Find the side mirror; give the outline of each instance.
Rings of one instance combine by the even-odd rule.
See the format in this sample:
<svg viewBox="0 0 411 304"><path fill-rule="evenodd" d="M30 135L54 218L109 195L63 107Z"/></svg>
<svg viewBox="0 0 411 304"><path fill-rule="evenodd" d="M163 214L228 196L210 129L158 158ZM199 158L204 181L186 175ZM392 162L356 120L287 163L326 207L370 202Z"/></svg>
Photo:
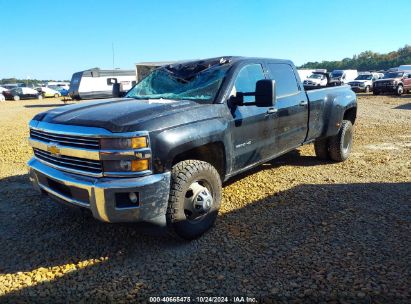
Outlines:
<svg viewBox="0 0 411 304"><path fill-rule="evenodd" d="M120 83L113 83L112 92L113 97L121 97L121 94Z"/></svg>
<svg viewBox="0 0 411 304"><path fill-rule="evenodd" d="M258 107L271 107L274 105L276 98L276 84L275 80L264 79L262 80L257 81L256 85L255 96L255 105Z"/></svg>

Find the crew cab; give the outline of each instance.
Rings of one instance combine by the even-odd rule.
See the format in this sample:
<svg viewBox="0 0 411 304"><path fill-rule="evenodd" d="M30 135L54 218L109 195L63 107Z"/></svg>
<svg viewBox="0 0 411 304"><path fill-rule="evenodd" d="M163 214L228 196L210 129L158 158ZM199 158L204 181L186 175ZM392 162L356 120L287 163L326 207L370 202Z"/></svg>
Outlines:
<svg viewBox="0 0 411 304"><path fill-rule="evenodd" d="M362 92L369 93L373 88L374 81L378 80L379 78L379 74L377 73L373 73L368 72L364 73L361 73L355 80L348 82L348 86L349 84L354 92Z"/></svg>
<svg viewBox="0 0 411 304"><path fill-rule="evenodd" d="M411 90L411 71L388 71L383 78L378 80L374 82L373 93L374 95L378 95L382 93L394 93L399 96L406 92Z"/></svg>
<svg viewBox="0 0 411 304"><path fill-rule="evenodd" d="M316 155L322 159L340 162L348 159L352 146L353 126L356 119L357 103L355 94L348 86L344 86L305 91L294 65L290 60L237 57L223 57L175 63L157 68L132 88L124 98L95 101L60 107L36 115L30 122L30 142L35 156L28 162L31 182L37 190L61 202L90 209L95 218L108 222L144 222L163 227L184 239L195 239L210 228L215 221L221 204L222 183L234 176L279 156L304 144L314 143Z"/></svg>

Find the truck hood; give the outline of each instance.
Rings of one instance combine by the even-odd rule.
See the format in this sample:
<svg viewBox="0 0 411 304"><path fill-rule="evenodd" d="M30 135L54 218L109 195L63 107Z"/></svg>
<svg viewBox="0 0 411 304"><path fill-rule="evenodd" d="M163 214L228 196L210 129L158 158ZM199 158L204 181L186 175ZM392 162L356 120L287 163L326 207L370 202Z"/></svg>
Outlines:
<svg viewBox="0 0 411 304"><path fill-rule="evenodd" d="M41 113L34 117L35 120L58 124L73 125L104 128L112 132L121 132L137 130L142 123L155 120L160 117L175 115L185 111L185 116L190 116L186 111L193 111L197 112L199 108L207 106L207 105L187 100L167 100L163 99L147 100L140 100L129 98L117 98L106 100L92 101L71 105L58 107L46 112Z"/></svg>

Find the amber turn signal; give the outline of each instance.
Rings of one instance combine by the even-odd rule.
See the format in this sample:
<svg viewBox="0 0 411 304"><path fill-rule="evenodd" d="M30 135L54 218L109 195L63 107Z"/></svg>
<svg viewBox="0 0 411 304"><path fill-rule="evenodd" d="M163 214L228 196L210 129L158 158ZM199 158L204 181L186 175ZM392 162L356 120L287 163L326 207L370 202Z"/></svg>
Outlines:
<svg viewBox="0 0 411 304"><path fill-rule="evenodd" d="M147 138L145 137L135 137L131 139L131 145L133 149L136 149L143 148L147 147Z"/></svg>
<svg viewBox="0 0 411 304"><path fill-rule="evenodd" d="M135 172L149 170L149 160L147 159L141 159L137 160L132 160L131 167L131 171Z"/></svg>

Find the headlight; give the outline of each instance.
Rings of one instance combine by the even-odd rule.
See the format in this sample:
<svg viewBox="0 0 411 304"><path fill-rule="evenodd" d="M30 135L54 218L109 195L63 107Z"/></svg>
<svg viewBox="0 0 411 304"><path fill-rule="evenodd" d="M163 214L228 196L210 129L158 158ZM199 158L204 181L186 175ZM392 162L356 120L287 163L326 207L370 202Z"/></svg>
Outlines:
<svg viewBox="0 0 411 304"><path fill-rule="evenodd" d="M138 159L136 160L111 160L103 161L103 165L105 173L106 172L137 172L149 170L149 159Z"/></svg>
<svg viewBox="0 0 411 304"><path fill-rule="evenodd" d="M146 148L148 145L147 141L147 137L143 136L142 137L124 138L104 138L100 139L100 143L101 149L114 150L126 150L133 149Z"/></svg>

